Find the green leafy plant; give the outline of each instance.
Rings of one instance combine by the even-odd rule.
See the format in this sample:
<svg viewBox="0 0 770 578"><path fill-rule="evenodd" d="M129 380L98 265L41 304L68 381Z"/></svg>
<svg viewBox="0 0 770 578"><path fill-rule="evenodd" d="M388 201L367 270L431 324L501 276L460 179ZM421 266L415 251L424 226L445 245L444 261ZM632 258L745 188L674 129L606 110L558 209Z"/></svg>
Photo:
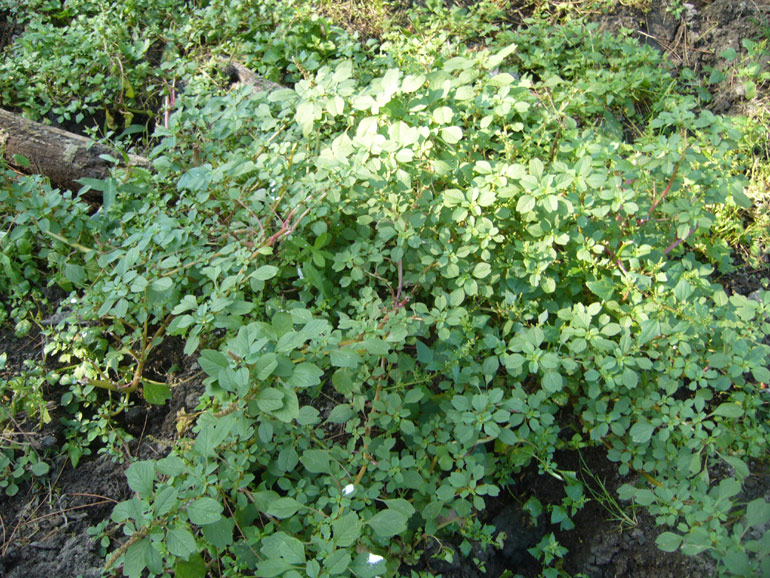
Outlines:
<svg viewBox="0 0 770 578"><path fill-rule="evenodd" d="M0 449L0 488L9 497L15 496L20 489L20 485L36 477L44 477L50 470L50 465L35 452L30 450L28 444L18 442L8 439L3 433Z"/></svg>
<svg viewBox="0 0 770 578"><path fill-rule="evenodd" d="M501 30L483 10L471 14L485 24L485 49L450 41L436 21L463 36L462 12L431 5L413 14L414 35L388 35L370 62L350 37L300 8L280 8L297 30L279 42L274 35L287 29L244 3L208 2L180 24L190 51L224 35L253 55L272 55L262 65L266 74L295 82L293 87L255 95L248 88L214 94L208 68L166 65L187 82L166 122L154 131L153 171L117 171L104 181L85 181L105 195L98 212L40 180L7 174L1 191L4 265L15 277L0 288L12 300L19 284L65 291L57 323L48 326L46 353L59 362L70 458L75 464L96 440L117 457L126 438L110 420L138 399L159 405L174 394L170 385L149 375L150 359L166 338L179 337L206 375L194 426L163 459L132 462L126 471L133 497L115 506L111 520L123 534L105 565L126 575L273 576L395 575L433 547L442 557L500 543L486 511L489 500L528 467L565 484L561 503L527 502L526 511L566 530L591 493L576 473L559 467L557 451L601 446L629 482L619 492L668 527L658 544L665 550L711 551L724 574L765 570L764 507L746 517L739 497L752 460L764 458L769 433L766 394L770 297L763 293L759 302L725 291L714 275L733 270L729 225L747 207L738 124L699 109L695 96L680 94L658 53L576 21L557 28L534 21L523 31ZM547 576L561 576L565 549L550 530L531 551Z"/></svg>

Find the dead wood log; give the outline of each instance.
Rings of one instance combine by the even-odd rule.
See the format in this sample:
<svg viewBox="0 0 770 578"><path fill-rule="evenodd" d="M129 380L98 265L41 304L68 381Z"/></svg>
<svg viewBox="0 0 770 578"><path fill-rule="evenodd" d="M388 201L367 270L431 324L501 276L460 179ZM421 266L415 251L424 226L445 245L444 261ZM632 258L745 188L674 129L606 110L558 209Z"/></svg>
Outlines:
<svg viewBox="0 0 770 578"><path fill-rule="evenodd" d="M0 148L8 165L21 172L43 174L49 178L53 186L77 192L82 186L75 181L84 177L102 179L109 176L113 163L102 158L101 155L120 157L114 150L100 143L94 143L91 139L53 127L41 124L4 110L0 108ZM128 163L132 166L150 168L151 164L146 158L135 155L128 155ZM15 155L20 155L29 160L29 166L24 166L16 160Z"/></svg>
<svg viewBox="0 0 770 578"><path fill-rule="evenodd" d="M122 156L109 147L82 136L29 120L19 115L0 109L0 152L9 166L22 173L35 173L47 176L53 186L77 192L82 188L77 181L83 178L103 179L109 176L113 163L100 157L105 155L122 160ZM258 75L246 67L236 62L223 62L224 71L233 82L252 86L255 92L268 91L285 88ZM151 168L151 161L141 156L128 154L128 166ZM101 193L91 189L86 196L87 200L100 201ZM18 154L29 160L29 166L24 166L15 159Z"/></svg>
<svg viewBox="0 0 770 578"><path fill-rule="evenodd" d="M259 76L248 68L236 62L223 62L225 66L224 72L229 78L232 84L248 85L252 87L254 92L271 91L285 88L285 87Z"/></svg>

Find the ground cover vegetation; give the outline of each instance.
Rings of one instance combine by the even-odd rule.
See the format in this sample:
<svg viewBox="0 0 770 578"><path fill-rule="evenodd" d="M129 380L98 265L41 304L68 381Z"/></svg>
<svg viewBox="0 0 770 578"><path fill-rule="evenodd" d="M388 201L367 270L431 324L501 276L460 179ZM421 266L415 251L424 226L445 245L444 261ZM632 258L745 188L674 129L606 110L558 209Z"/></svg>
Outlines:
<svg viewBox="0 0 770 578"><path fill-rule="evenodd" d="M587 499L603 499L621 509L644 507L665 530L657 541L662 551L710 552L721 575L770 576L769 503L742 499L742 483L765 457L770 434L767 393L770 292L753 299L727 290L716 279L734 270L738 257L759 264L767 241L751 216L762 139L754 125L708 112L708 88L685 74L673 77L660 53L626 36L609 36L572 14L556 25L543 17L507 27L501 5L485 2L460 10L432 1L408 10L379 5L378 38L364 39L323 14L331 8L298 1L75 0L65 3L0 1L19 31L0 66L2 106L60 124L99 122L94 134L125 150L136 146L150 157L154 170L116 168L111 178L83 183L104 196L99 207L4 167L0 197L0 319L20 335L36 329L44 336L46 361L29 362L23 373L1 381L4 427L52 420L50 399L61 409L66 430L64 445L40 449L9 437L0 450L0 487L11 496L25 483L44 483L52 456L65 451L74 467L97 451L124 461L127 434L115 420L136 404L164 404L174 393L173 381L148 377L145 364L163 344L175 339L205 374L205 392L168 456L129 463L125 475L134 494L92 531L104 549L106 571L131 576L429 576L413 568L429 546L434 556L470 555L473 546L500 543L485 508L500 494L526 495L514 480L532 466L564 484L562 503L527 502L533 525L541 518L566 530ZM585 487L586 473L560 468L556 453L601 446L628 481L615 496L600 497ZM218 63L231 57L287 88L267 92L229 88ZM564 549L550 531L530 551L547 577L563 576ZM747 63L742 81L761 87L769 78Z"/></svg>

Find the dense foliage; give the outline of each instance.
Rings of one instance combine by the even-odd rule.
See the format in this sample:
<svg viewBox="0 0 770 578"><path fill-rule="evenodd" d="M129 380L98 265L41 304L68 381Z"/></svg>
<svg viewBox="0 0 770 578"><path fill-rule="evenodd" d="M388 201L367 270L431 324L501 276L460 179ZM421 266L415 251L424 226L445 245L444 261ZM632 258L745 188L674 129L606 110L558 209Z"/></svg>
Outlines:
<svg viewBox="0 0 770 578"><path fill-rule="evenodd" d="M629 479L618 496L648 509L667 530L658 538L661 549L712 553L723 573L747 576L770 572L767 539L756 539L770 517L770 504L739 499L753 459L764 458L770 433L766 395L770 293L756 301L725 291L714 274L731 270L730 232L747 200L739 133L732 121L699 109L701 94L677 83L654 50L578 22L555 28L533 21L520 31L498 30L481 9L469 15L430 5L413 15L412 29L362 47L351 35L291 3L213 1L182 11L180 2L125 2L115 16L108 1L83 0L58 13L44 1L39 12L24 11L25 29L2 66L4 79L32 76L33 83L3 83L3 102L35 115L77 120L105 108L108 129L119 112L127 125L157 95L183 84L167 126L158 123L150 142L154 171L116 169L112 178L85 184L103 191L104 204L95 212L76 196L6 171L0 195L3 314L22 332L42 316L25 295L57 287L64 292L59 323L45 326L47 355L61 364L35 380L3 384L15 411L46 412L41 386L57 383L67 418L69 456L75 465L93 442L117 455L127 434L111 425L114 414L137 402L163 403L175 389L145 376L145 362L162 343L178 335L205 373L205 392L191 426L164 459L132 462L126 473L135 497L116 506L111 519L129 539L106 561L127 575L264 576L405 575L431 542L443 557L497 540L484 508L526 468L564 481L565 499L531 510L566 530L587 498L581 476L558 466L556 451L601 446ZM266 76L294 86L268 93L223 89L212 65L198 65L201 45L223 53L232 46ZM547 576L560 576L563 551L551 533L532 549ZM483 49L461 42L473 19L488 32ZM94 86L73 85L70 77L45 78L65 65L60 53L72 59L72 75ZM146 56L157 43L165 43L157 65ZM45 462L35 461L25 472L46 475ZM24 69L35 53L46 66ZM139 13L152 24L139 28Z"/></svg>

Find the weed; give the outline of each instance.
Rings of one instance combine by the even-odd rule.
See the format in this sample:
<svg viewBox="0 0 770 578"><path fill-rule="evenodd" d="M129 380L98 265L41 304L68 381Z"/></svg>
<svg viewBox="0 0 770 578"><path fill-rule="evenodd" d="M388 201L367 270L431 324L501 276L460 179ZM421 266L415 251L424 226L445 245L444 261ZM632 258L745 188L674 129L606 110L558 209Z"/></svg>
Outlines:
<svg viewBox="0 0 770 578"><path fill-rule="evenodd" d="M67 294L60 321L48 331L47 354L58 362L69 457L74 464L94 446L131 461L126 473L133 497L115 506L111 520L127 536L106 561L127 575L203 576L215 562L222 576L392 575L421 556L425 541L456 541L463 556L495 540L482 512L507 481L531 465L564 484L565 498L547 507L551 522L567 530L590 495L615 508L600 480L557 469L554 454L575 445L604 447L622 474L637 472L639 484L622 486L619 496L647 509L667 528L658 545L691 553L710 548L724 574L766 570L766 543L751 538L770 516L756 503L742 524L739 494L751 460L764 458L768 439L766 394L770 297L728 296L713 275L733 269L730 243L741 236L739 215L752 205L745 191L743 135L735 122L698 109L654 51L574 21L558 27L534 20L524 31L507 30L492 2L463 12L431 2L410 12L411 26L364 46L301 4L213 0L183 13L170 1L121 7L120 27L136 26L139 6L158 27L170 13L178 18L161 36L157 27L123 47L110 41L91 48L110 72L104 95L127 114L128 89L185 78L186 87L152 141L154 171L117 172L99 183L106 201L95 214L78 198L52 190L44 181L4 172L0 201L3 300L54 286ZM138 400L162 405L174 391L147 376L148 359L168 336L178 336L205 373L205 391L193 426L163 459L136 461L123 450L128 436L113 425L114 416ZM265 93L215 91L216 80L195 60L221 44L258 63L260 73L294 87ZM38 81L9 88L3 99L63 114L92 110L82 102L68 108L81 87L55 84L51 93ZM547 576L563 576L564 548L551 532L532 551ZM158 69L126 71L148 39L171 39ZM5 70L19 72L34 40L25 35ZM49 14L28 18L52 47ZM715 484L708 473L725 462L736 474ZM98 10L99 19L72 23L74 34L94 23L117 27ZM108 5L81 0L83 8Z"/></svg>
<svg viewBox="0 0 770 578"><path fill-rule="evenodd" d="M583 485L589 493L592 499L599 503L609 515L609 520L617 523L620 530L627 530L635 528L638 524L636 511L636 507L633 503L628 507L622 505L614 494L607 488L605 480L601 479L598 475L594 473L586 463L581 452L580 457L581 465L580 474Z"/></svg>

